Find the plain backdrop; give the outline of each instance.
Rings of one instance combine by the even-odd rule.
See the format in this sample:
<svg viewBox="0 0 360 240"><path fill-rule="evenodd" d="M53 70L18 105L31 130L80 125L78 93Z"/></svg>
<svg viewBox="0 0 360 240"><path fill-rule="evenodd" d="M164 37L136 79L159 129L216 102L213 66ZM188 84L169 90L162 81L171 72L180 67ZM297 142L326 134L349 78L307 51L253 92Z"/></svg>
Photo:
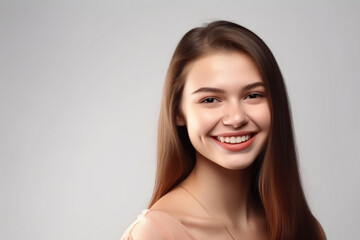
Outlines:
<svg viewBox="0 0 360 240"><path fill-rule="evenodd" d="M321 223L329 239L360 239L360 214L359 159L360 110L359 84L360 1L244 1L236 0L208 1L52 0L0 0L0 239L15 240L25 239L32 240L119 239L126 228L147 205L152 193L155 172L156 132L162 87L169 62L175 47L185 32L206 22L222 19L234 21L254 31L269 45L278 61L287 85L292 109L303 184L311 209Z"/></svg>

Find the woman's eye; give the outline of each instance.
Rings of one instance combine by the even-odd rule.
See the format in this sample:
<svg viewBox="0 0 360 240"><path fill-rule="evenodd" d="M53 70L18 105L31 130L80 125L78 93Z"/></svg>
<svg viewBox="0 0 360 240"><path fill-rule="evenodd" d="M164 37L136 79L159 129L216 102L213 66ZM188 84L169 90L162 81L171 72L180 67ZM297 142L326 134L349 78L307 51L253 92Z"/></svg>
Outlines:
<svg viewBox="0 0 360 240"><path fill-rule="evenodd" d="M213 97L209 97L207 98L206 98L202 100L201 99L201 103L212 103L220 101L219 100Z"/></svg>
<svg viewBox="0 0 360 240"><path fill-rule="evenodd" d="M259 93L251 93L247 95L246 99L254 99L263 97L263 95Z"/></svg>

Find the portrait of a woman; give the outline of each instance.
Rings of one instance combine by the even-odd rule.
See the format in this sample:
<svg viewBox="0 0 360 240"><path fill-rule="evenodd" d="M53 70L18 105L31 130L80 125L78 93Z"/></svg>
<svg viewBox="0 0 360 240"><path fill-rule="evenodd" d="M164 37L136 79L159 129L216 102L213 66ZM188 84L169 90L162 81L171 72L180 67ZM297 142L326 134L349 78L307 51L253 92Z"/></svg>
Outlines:
<svg viewBox="0 0 360 240"><path fill-rule="evenodd" d="M172 57L166 78L164 89L158 128L157 157L157 173L153 196L149 206L127 230L121 239L277 239L326 239L324 232L308 206L303 190L299 173L290 109L285 84L278 65L270 49L255 33L235 23L224 21L215 21L204 26L195 28L186 33L179 43Z"/></svg>

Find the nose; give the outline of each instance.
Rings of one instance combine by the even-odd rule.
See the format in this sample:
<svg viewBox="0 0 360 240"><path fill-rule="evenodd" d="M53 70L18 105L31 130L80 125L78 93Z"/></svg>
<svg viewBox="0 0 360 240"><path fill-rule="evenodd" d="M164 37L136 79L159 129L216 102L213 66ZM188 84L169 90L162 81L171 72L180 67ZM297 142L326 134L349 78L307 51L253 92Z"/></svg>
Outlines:
<svg viewBox="0 0 360 240"><path fill-rule="evenodd" d="M246 113L240 103L234 103L230 105L226 108L222 121L222 122L225 126L229 126L235 128L239 128L247 124L248 120L248 115L247 117Z"/></svg>

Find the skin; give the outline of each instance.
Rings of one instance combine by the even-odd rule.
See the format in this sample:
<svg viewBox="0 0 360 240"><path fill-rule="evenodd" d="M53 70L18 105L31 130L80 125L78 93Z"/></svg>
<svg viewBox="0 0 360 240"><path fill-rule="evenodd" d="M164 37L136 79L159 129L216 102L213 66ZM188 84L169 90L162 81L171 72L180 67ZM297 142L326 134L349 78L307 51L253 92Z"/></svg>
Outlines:
<svg viewBox="0 0 360 240"><path fill-rule="evenodd" d="M185 85L182 96L181 105L181 112L177 117L177 125L181 126L186 125L190 139L196 151L196 164L190 175L181 185L189 191L199 200L206 210L183 189L178 187L160 199L152 208L162 210L167 212L180 220L185 215L214 221L225 224L235 238L256 239L266 239L266 227L264 213L253 200L250 193L252 164L256 158L264 148L270 131L271 117L270 110L265 88L260 74L255 64L246 54L238 52L215 52L198 59L186 67ZM220 143L219 137L244 136L251 137L247 142L235 144L231 143ZM210 235L204 231L195 233L199 238L214 239L219 236ZM225 230L221 239L226 239L228 234Z"/></svg>

